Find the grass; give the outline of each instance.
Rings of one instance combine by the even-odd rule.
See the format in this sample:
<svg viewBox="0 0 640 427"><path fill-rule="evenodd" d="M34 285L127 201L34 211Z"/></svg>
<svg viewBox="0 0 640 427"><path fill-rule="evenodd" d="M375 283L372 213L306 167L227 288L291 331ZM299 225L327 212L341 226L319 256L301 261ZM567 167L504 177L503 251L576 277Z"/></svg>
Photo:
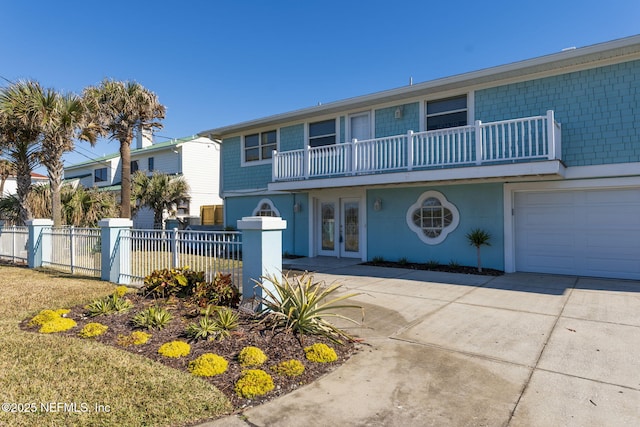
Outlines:
<svg viewBox="0 0 640 427"><path fill-rule="evenodd" d="M35 405L36 413L20 413L0 412L0 426L105 426L116 425L139 426L175 426L191 424L220 416L230 410L230 403L215 387L200 379L137 355L88 340L27 332L19 329L19 323L43 309L68 308L112 293L115 285L92 279L80 279L56 272L38 271L18 267L0 266L0 373L0 387L4 402ZM49 404L68 404L66 412L63 406L53 406L57 411L43 411ZM101 411L95 409L99 404Z"/></svg>

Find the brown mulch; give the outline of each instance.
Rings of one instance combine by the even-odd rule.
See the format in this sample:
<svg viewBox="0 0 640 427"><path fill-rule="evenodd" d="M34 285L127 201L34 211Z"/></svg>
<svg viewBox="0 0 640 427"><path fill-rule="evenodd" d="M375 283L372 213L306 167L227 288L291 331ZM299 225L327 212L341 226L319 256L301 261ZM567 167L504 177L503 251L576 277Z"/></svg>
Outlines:
<svg viewBox="0 0 640 427"><path fill-rule="evenodd" d="M231 337L218 341L203 340L189 341L185 334L185 329L189 323L197 323L199 317L194 316L194 307L185 305L181 300L164 301L160 304L169 310L173 317L167 326L161 330L143 330L153 336L145 345L123 347L117 344L118 336L127 335L136 330L130 321L133 316L148 306L156 304L161 301L144 298L140 295L131 293L125 296L134 303L134 308L125 313L88 317L86 309L82 306L73 307L66 316L75 320L78 326L61 334L78 337L78 333L86 323L97 322L108 326L107 332L93 339L101 343L119 348L148 358L173 368L188 372L188 363L204 353L213 353L223 357L230 363L225 373L212 377L201 377L214 385L229 398L236 410L240 411L248 407L258 405L288 393L332 371L349 359L357 351L358 343L346 342L342 345L333 343L326 338L317 336L305 336L301 342L297 336L276 330L258 321L256 315L242 310L234 309L240 318L239 327L231 333ZM243 369L237 361L238 354L245 346L254 346L260 348L268 357L267 363L257 368L267 371L272 377L276 388L264 396L248 399L238 396L233 389ZM338 356L338 360L331 363L313 363L305 358L304 347L320 342L325 343L334 349ZM167 358L157 353L162 344L175 340L189 342L192 351L187 357L177 358ZM275 374L270 368L280 362L295 359L304 364L305 369L302 375L294 377ZM38 327L28 327L29 319L25 319L20 326L24 329L37 333Z"/></svg>
<svg viewBox="0 0 640 427"><path fill-rule="evenodd" d="M400 268L418 270L424 270L446 272L464 274L469 274L493 276L499 276L504 274L504 271L494 269L484 268L479 273L477 267L439 264L440 265L434 265L422 263L418 263L390 261L373 261L362 263L364 265L393 268Z"/></svg>

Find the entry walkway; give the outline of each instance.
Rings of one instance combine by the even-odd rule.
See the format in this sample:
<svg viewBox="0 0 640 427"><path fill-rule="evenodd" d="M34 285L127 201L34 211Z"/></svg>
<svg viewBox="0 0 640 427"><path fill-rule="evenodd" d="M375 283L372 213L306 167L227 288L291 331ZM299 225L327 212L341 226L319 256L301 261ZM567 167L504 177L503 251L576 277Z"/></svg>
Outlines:
<svg viewBox="0 0 640 427"><path fill-rule="evenodd" d="M363 327L341 326L365 339L360 352L339 368L317 381L281 398L245 411L241 417L229 417L206 424L210 426L310 426L343 425L366 426L568 426L639 425L640 414L640 282L519 273L495 277L444 273L351 265L315 272L315 279L343 283L345 292L361 293L353 299L365 307L366 319ZM356 318L357 312L345 313Z"/></svg>

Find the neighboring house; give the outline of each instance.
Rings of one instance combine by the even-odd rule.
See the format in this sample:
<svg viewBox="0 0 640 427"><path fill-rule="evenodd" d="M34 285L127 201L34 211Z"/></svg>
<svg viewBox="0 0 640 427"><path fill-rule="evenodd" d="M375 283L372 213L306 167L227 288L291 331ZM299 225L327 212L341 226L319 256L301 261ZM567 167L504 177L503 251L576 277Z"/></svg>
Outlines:
<svg viewBox="0 0 640 427"><path fill-rule="evenodd" d="M16 176L12 175L7 178L5 182L2 196L14 195L17 194L17 183ZM48 185L49 181L47 176L38 173L32 172L31 175L31 185Z"/></svg>
<svg viewBox="0 0 640 427"><path fill-rule="evenodd" d="M199 224L200 207L207 205L222 205L222 200L219 194L219 181L220 147L219 142L198 136L176 139L161 143L152 144L150 138L138 135L136 145L131 148L131 171L141 170L150 173L154 171L183 176L189 185L191 200L187 205L177 207L178 218L182 219L184 223ZM65 167L65 183L79 183L88 188L95 187L120 194L121 178L121 159L119 153L105 156L89 161ZM135 228L153 228L153 212L146 208L139 211L133 219Z"/></svg>
<svg viewBox="0 0 640 427"><path fill-rule="evenodd" d="M491 246L482 247L483 266L508 272L521 271L640 279L640 35L519 62L417 84L201 132L211 138L222 140L222 193L225 200L225 221L229 226L245 215L279 215L288 222L283 237L283 251L306 256L354 257L362 260L383 259L475 265L476 252L464 236L475 227L491 233Z"/></svg>

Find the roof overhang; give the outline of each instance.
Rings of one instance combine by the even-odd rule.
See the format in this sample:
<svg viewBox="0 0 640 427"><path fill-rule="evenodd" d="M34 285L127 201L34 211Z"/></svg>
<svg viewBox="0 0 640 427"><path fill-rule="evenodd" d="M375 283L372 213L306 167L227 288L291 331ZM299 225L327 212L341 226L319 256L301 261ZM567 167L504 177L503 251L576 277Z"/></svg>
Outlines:
<svg viewBox="0 0 640 427"><path fill-rule="evenodd" d="M249 121L199 132L198 135L218 139L252 129L289 123L323 115L328 115L372 105L406 100L410 98L458 90L468 87L489 86L498 83L503 84L519 81L541 75L550 75L591 68L602 64L621 62L640 58L640 35L575 49L565 50L561 52L531 59L430 81L343 100Z"/></svg>

